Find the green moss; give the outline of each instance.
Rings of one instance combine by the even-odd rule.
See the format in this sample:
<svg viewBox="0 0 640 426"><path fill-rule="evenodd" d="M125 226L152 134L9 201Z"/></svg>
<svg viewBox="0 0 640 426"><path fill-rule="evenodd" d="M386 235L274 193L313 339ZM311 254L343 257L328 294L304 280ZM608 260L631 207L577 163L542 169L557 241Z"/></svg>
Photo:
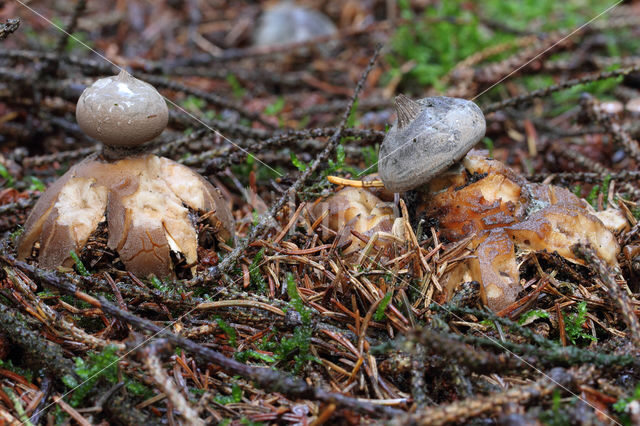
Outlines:
<svg viewBox="0 0 640 426"><path fill-rule="evenodd" d="M11 359L4 360L0 360L0 367L13 372L25 378L28 382L32 382L33 378L33 373L31 370L27 369L17 366L13 363Z"/></svg>
<svg viewBox="0 0 640 426"><path fill-rule="evenodd" d="M260 270L260 266L264 257L265 249L263 246L256 254L249 268L249 272L251 284L255 285L259 292L263 294L267 293L267 284L265 279Z"/></svg>
<svg viewBox="0 0 640 426"><path fill-rule="evenodd" d="M242 394L243 394L242 390L235 382L232 386L232 391L231 395L219 395L215 397L215 401L219 403L224 405L232 403L238 403L242 401Z"/></svg>
<svg viewBox="0 0 640 426"><path fill-rule="evenodd" d="M377 321L381 321L384 319L385 315L385 311L391 301L392 296L393 292L392 291L388 291L385 295L382 300L379 304L374 315L374 320Z"/></svg>
<svg viewBox="0 0 640 426"><path fill-rule="evenodd" d="M523 325L531 323L537 319L544 318L549 318L549 313L543 310L534 309L529 311L525 313L519 318L518 323L519 325Z"/></svg>
<svg viewBox="0 0 640 426"><path fill-rule="evenodd" d="M586 333L583 328L586 321L587 307L587 303L583 301L577 304L575 312L568 315L564 314L565 329L567 338L575 345L582 340L589 340L594 341L597 339L590 334Z"/></svg>
<svg viewBox="0 0 640 426"><path fill-rule="evenodd" d="M167 292L167 293L171 291L171 287L156 277L151 275L150 280L150 281L154 288L163 292Z"/></svg>
<svg viewBox="0 0 640 426"><path fill-rule="evenodd" d="M0 177L2 177L5 181L2 185L8 187L13 187L15 182L15 180L6 167L2 164L0 164Z"/></svg>
<svg viewBox="0 0 640 426"><path fill-rule="evenodd" d="M294 363L293 370L296 375L308 362L315 361L319 361L310 353L311 341L313 331L311 323L311 311L305 306L298 292L295 280L293 274L289 273L287 276L287 292L290 298L289 307L297 312L300 316L301 324L295 328L291 337L282 336L279 341L270 341L271 338L276 339L280 334L275 331L268 337L265 337L259 347L263 350L273 352L273 357L264 359L264 354L253 352L240 355L240 359L245 361L251 358L263 359L265 362L282 361L287 360L293 355L293 359Z"/></svg>
<svg viewBox="0 0 640 426"><path fill-rule="evenodd" d="M276 359L269 355L265 354L252 350L246 350L239 352L235 353L234 356L238 361L245 363L250 359L254 359L263 361L268 363L272 363L276 361Z"/></svg>
<svg viewBox="0 0 640 426"><path fill-rule="evenodd" d="M216 317L215 320L218 325L223 331L226 335L228 339L230 344L235 347L236 346L237 338L236 332L234 328L227 324L222 318Z"/></svg>
<svg viewBox="0 0 640 426"><path fill-rule="evenodd" d="M93 390L99 381L103 379L110 383L114 384L119 381L118 372L118 364L120 357L115 346L109 345L103 351L90 353L86 361L79 357L75 358L75 372L78 378L71 375L64 376L62 379L63 383L73 392L68 402L74 407L78 407ZM142 384L130 379L125 378L125 388L135 396L147 397L152 394L151 390Z"/></svg>
<svg viewBox="0 0 640 426"><path fill-rule="evenodd" d="M235 75L231 74L228 74L226 79L229 85L231 86L232 92L235 97L240 99L243 98L246 93L246 90L241 84Z"/></svg>
<svg viewBox="0 0 640 426"><path fill-rule="evenodd" d="M84 276L89 276L91 275L89 271L88 271L79 257L75 251L71 250L70 252L70 256L73 260L75 264L77 272L81 275Z"/></svg>

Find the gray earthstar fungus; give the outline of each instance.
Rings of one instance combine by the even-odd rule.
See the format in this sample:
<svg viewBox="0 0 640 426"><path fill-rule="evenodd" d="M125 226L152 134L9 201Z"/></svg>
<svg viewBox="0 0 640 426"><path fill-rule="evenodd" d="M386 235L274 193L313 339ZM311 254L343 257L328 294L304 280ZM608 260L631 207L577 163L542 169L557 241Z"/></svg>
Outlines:
<svg viewBox="0 0 640 426"><path fill-rule="evenodd" d="M354 230L384 251L390 248L389 241L405 244L409 240L403 237L402 227L397 226L398 219L389 205L389 194L385 194L386 203L375 195L390 191L397 193L412 190L413 220L436 221L440 242L458 244L466 241L456 261L443 265L438 278L447 299L452 298L461 283L475 281L480 284L480 297L484 305L497 313L511 308L523 289L519 267L530 253L542 252L553 253L572 263L584 264L570 249L576 244L590 244L599 258L615 270L619 269L617 258L620 250L615 234L628 228L627 220L619 209L611 208L597 212L585 201L564 188L546 183L532 183L502 163L470 150L484 136L486 125L482 111L473 102L457 98L435 97L414 101L400 94L396 99L397 121L384 138L379 155L379 174L381 181L353 181L330 176L330 182L348 186L328 198L323 206L328 210L326 225L344 241L351 241L344 254L356 253L364 248L364 241L352 236ZM324 209L317 205L313 209L314 217L320 217Z"/></svg>
<svg viewBox="0 0 640 426"><path fill-rule="evenodd" d="M229 207L218 190L203 177L187 167L168 159L146 152L144 144L160 134L167 125L168 113L165 100L152 86L133 77L123 70L119 75L98 80L83 92L77 104L76 114L78 123L84 132L103 143L106 148L102 154L90 156L72 167L41 196L26 221L25 230L18 243L18 257L23 259L37 253L39 264L46 268L72 265L71 251L80 252L100 223L106 221L108 233L107 247L116 251L128 271L142 277L153 275L162 278L175 275L171 252L181 253L193 274L197 258L198 238L193 211L212 226L218 240L225 242L234 240L234 221Z"/></svg>

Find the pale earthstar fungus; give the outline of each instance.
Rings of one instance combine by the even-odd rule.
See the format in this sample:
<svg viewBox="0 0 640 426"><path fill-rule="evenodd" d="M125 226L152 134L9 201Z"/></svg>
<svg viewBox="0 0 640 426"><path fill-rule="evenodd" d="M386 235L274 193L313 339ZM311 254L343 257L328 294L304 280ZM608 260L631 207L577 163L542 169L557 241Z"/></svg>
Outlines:
<svg viewBox="0 0 640 426"><path fill-rule="evenodd" d="M76 115L78 123L84 132L103 143L106 147L100 155L93 155L72 167L41 196L26 221L25 230L18 243L18 257L23 259L33 254L35 246L38 242L38 260L41 266L47 268L72 265L71 251L80 251L103 220L107 222L108 236L107 247L116 251L127 270L141 277L152 275L163 278L175 274L170 252L182 253L193 274L197 259L198 237L190 209L200 213L211 225L219 241L234 240L234 223L232 213L218 190L203 177L187 167L168 159L148 153L143 145L160 134L168 123L168 110L164 99L152 86L131 76L124 70L118 75L98 80L83 92L77 104Z"/></svg>

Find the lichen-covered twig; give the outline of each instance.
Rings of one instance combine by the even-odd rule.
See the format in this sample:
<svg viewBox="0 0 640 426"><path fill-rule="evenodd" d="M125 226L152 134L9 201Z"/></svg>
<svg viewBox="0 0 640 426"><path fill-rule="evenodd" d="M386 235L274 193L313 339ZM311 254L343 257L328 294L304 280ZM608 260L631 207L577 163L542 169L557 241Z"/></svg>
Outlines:
<svg viewBox="0 0 640 426"><path fill-rule="evenodd" d="M53 372L56 376L60 378L70 374L74 374L74 366L71 360L64 357L62 349L59 345L44 339L39 333L34 331L27 324L23 315L19 312L1 303L0 304L0 329L7 335L10 340L24 351L24 358L33 363L40 368Z"/></svg>
<svg viewBox="0 0 640 426"><path fill-rule="evenodd" d="M611 71L601 72L590 74L580 78L572 79L540 89L536 90L490 104L482 108L483 112L487 114L509 107L514 107L532 100L533 99L543 97L555 92L570 88L580 84L590 83L606 79L624 76L636 72L640 70L640 64Z"/></svg>
<svg viewBox="0 0 640 426"><path fill-rule="evenodd" d="M636 349L640 349L640 323L635 313L630 299L627 293L620 286L614 278L614 274L610 269L596 254L590 246L580 244L571 248L575 254L586 261L588 265L592 267L604 284L611 298L618 307L627 326L630 339L634 344Z"/></svg>
<svg viewBox="0 0 640 426"><path fill-rule="evenodd" d="M188 402L181 393L172 379L166 374L164 369L157 354L157 346L167 343L162 341L155 341L146 348L140 352L140 357L151 377L156 384L165 394L182 417L185 425L194 426L204 426L205 422L200 418L198 413Z"/></svg>
<svg viewBox="0 0 640 426"><path fill-rule="evenodd" d="M411 414L403 415L395 418L387 424L394 426L405 425L440 425L453 422L462 423L469 419L489 412L493 412L500 409L500 407L510 403L523 404L533 399L542 398L550 394L560 385L566 386L574 377L561 368L551 370L550 375L545 376L530 384L513 387L503 392L495 393L490 395L471 398L436 407L422 408Z"/></svg>
<svg viewBox="0 0 640 426"><path fill-rule="evenodd" d="M279 392L292 398L310 399L339 405L363 413L376 416L391 416L398 415L401 411L393 408L377 405L308 385L305 381L291 377L287 374L276 370L251 366L227 357L218 352L183 337L175 335L169 328L160 326L148 320L143 319L129 312L121 310L118 306L101 297L97 299L82 292L74 285L52 273L41 270L36 270L24 262L16 261L15 266L19 268L33 279L47 285L54 287L110 314L140 330L151 332L155 337L167 339L171 344L182 348L197 358L217 365L231 375L238 375L253 381L259 386L267 390Z"/></svg>
<svg viewBox="0 0 640 426"><path fill-rule="evenodd" d="M14 18L12 19L8 19L6 23L0 23L0 40L2 40L6 39L9 35L17 30L21 22L19 18Z"/></svg>

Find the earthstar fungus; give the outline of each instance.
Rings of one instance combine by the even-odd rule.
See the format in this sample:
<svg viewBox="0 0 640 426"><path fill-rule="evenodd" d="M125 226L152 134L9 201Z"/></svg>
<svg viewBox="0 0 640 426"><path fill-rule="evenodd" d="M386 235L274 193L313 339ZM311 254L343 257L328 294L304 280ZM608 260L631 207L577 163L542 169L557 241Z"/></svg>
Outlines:
<svg viewBox="0 0 640 426"><path fill-rule="evenodd" d="M39 243L38 260L43 267L72 266L70 251L80 251L102 221L106 220L108 232L107 246L116 251L127 269L137 275L145 277L152 274L158 277L174 276L174 268L170 252L182 253L188 265L194 265L197 260L198 237L190 209L206 215L220 241L234 240L234 225L232 213L220 193L204 178L188 168L169 159L147 153L142 145L160 134L166 126L168 119L167 107L163 98L151 85L136 79L123 70L119 75L98 80L84 91L79 100L76 111L77 120L84 132L105 144L104 154L91 156L74 166L53 184L40 198L26 221L25 230L18 243L18 256L23 259L31 255L35 244Z"/></svg>
<svg viewBox="0 0 640 426"><path fill-rule="evenodd" d="M401 95L396 98L397 121L387 134L380 148L379 172L385 188L397 192L415 190L416 216L438 219L440 234L444 241L455 242L470 238L467 248L470 252L467 260L456 264L443 279L449 298L461 282L474 280L480 282L482 301L495 312L504 309L517 300L518 293L522 290L517 255L532 251L556 252L570 262L581 263L569 248L576 243L589 243L602 259L616 270L619 247L612 230L619 227L613 211L596 212L585 202L566 189L551 185L530 183L523 177L499 162L475 155L467 154L484 135L486 126L482 111L472 102L461 99L442 97L427 98L415 101Z"/></svg>

